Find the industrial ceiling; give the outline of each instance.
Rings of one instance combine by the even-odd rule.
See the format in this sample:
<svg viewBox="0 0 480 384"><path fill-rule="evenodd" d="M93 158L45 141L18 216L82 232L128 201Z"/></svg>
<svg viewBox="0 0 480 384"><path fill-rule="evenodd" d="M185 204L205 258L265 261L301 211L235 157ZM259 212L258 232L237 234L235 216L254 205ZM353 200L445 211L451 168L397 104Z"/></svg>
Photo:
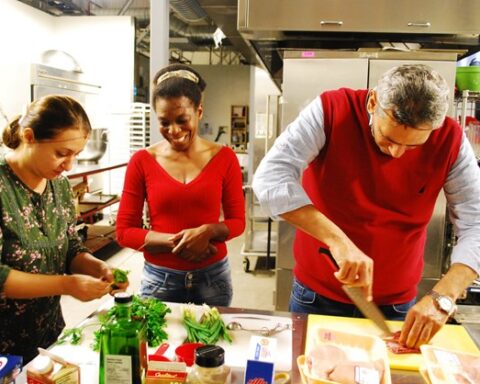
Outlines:
<svg viewBox="0 0 480 384"><path fill-rule="evenodd" d="M227 64L258 64L255 55L249 48L236 29L237 19L237 0L170 0L170 38L169 42L171 61L189 62L185 52L209 52ZM136 47L138 52L148 57L150 40L150 0L18 0L54 16L100 16L115 15L134 16L136 23ZM222 41L220 46L216 46L213 35L218 26L226 36Z"/></svg>

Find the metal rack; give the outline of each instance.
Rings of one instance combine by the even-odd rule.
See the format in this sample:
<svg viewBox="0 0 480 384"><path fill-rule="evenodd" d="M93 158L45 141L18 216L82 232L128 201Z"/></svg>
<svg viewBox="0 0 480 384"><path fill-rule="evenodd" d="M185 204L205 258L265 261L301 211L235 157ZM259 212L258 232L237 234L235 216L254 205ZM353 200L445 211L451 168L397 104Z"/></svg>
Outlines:
<svg viewBox="0 0 480 384"><path fill-rule="evenodd" d="M137 150L142 149L150 145L150 105L145 103L132 103L131 108L130 115L128 120L130 149L130 154L134 154Z"/></svg>
<svg viewBox="0 0 480 384"><path fill-rule="evenodd" d="M243 262L244 272L259 272L274 273L276 262L276 231L272 231L272 219L261 212L260 206L255 201L255 197L251 185L244 185L244 189L246 206L246 228L244 234L245 238L241 253L244 258ZM249 257L256 257L255 267L250 270L250 261Z"/></svg>
<svg viewBox="0 0 480 384"><path fill-rule="evenodd" d="M456 115L459 119L460 124L474 150L477 159L480 159L480 122L473 121L468 124L467 121L467 117L475 117L477 103L480 103L480 92L476 92L467 90L463 90L460 97L456 98Z"/></svg>

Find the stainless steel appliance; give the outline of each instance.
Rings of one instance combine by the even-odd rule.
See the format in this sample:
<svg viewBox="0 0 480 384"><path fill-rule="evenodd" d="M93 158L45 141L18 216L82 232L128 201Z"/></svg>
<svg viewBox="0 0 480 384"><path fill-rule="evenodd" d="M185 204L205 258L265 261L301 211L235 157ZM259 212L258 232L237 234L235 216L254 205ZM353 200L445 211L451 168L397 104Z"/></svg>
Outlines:
<svg viewBox="0 0 480 384"><path fill-rule="evenodd" d="M365 47L377 47L391 42L405 48L412 46L433 49L464 49L474 53L478 50L478 39L480 28L480 3L476 0L425 0L421 2L414 0L366 0L362 1L354 0L296 0L278 0L272 3L264 0L238 0L238 30L279 86L282 80L283 51L291 49L334 49L355 50Z"/></svg>
<svg viewBox="0 0 480 384"><path fill-rule="evenodd" d="M455 81L456 53L416 53L371 51L361 52L321 51L287 51L284 55L282 129L286 127L310 101L325 90L346 87L357 89L374 87L381 74L391 67L406 63L425 63L435 68L445 77L452 91L452 101ZM443 192L438 198L432 218L428 227L428 238L425 251L425 265L422 282L419 288L419 294L425 293L441 276L445 259L445 221L446 201ZM275 305L277 310L286 310L288 307L294 262L292 251L292 243L294 236L294 228L285 222L281 220L278 224L277 248L276 299Z"/></svg>
<svg viewBox="0 0 480 384"><path fill-rule="evenodd" d="M85 109L91 121L93 127L97 127L97 122L102 114L98 109L100 106L99 97L101 86L88 81L82 73L75 71L68 71L63 69L57 68L42 64L32 64L31 69L31 101L47 95L57 94L70 96L77 100Z"/></svg>

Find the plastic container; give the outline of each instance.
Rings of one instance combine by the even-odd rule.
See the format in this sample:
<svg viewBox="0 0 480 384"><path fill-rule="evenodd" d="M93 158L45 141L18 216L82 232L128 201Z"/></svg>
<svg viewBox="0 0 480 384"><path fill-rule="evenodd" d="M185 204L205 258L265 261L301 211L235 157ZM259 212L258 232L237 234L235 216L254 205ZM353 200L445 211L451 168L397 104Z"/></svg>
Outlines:
<svg viewBox="0 0 480 384"><path fill-rule="evenodd" d="M231 384L231 369L223 364L225 355L223 348L213 345L205 345L196 349L195 354L195 363L187 379L187 383L192 384Z"/></svg>
<svg viewBox="0 0 480 384"><path fill-rule="evenodd" d="M480 383L480 354L474 354L450 350L429 345L423 345L420 347L424 361L423 373L428 379L431 384L453 384L476 383Z"/></svg>
<svg viewBox="0 0 480 384"><path fill-rule="evenodd" d="M186 343L179 346L175 349L175 360L179 362L185 362L187 366L191 366L194 364L195 358L195 352L197 348L204 346L204 344L202 343Z"/></svg>
<svg viewBox="0 0 480 384"><path fill-rule="evenodd" d="M316 349L320 350L325 347L338 351L342 354L342 358L338 358L334 354L330 352L324 356L331 361L332 367L336 367L343 363L354 365L353 363L368 364L375 362L381 365L383 369L382 375L377 371L378 378L377 382L384 384L391 384L391 377L388 357L388 353L385 342L378 337L338 331L322 328L318 328L315 333L315 338L308 351L297 358L297 363L302 379L303 384L336 384L340 381L334 381L328 378L320 378L314 374L307 363L307 357ZM374 383L374 380L360 382ZM365 373L373 373L367 369Z"/></svg>
<svg viewBox="0 0 480 384"><path fill-rule="evenodd" d="M470 66L468 67L457 67L456 72L456 85L459 91L467 90L474 91L480 91L480 66Z"/></svg>

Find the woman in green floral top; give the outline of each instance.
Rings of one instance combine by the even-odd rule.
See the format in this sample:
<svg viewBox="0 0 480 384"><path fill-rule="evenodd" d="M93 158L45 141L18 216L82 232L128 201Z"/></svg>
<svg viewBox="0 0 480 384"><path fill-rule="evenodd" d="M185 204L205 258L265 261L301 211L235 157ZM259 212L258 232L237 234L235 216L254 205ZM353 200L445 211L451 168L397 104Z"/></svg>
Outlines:
<svg viewBox="0 0 480 384"><path fill-rule="evenodd" d="M99 298L109 292L113 273L106 263L94 257L82 244L75 230L75 211L69 181L60 173L70 170L76 156L85 147L91 128L87 115L78 102L71 98L63 96L47 96L31 104L25 115L16 119L6 127L3 133L3 143L12 150L0 158L0 346L0 354L11 354L22 355L26 363L37 354L37 347L46 347L54 343L65 325L60 306L60 295L70 295L83 301Z"/></svg>

